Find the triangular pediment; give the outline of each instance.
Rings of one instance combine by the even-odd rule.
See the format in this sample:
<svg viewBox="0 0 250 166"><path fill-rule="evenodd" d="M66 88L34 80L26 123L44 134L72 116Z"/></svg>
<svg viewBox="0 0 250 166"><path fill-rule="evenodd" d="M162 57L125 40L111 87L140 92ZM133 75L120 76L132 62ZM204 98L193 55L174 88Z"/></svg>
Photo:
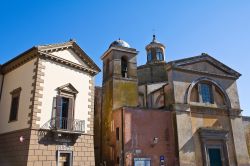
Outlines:
<svg viewBox="0 0 250 166"><path fill-rule="evenodd" d="M66 84L57 88L58 91L61 92L65 92L73 94L77 94L78 92L74 86L72 84L68 83L69 84Z"/></svg>
<svg viewBox="0 0 250 166"><path fill-rule="evenodd" d="M62 58L71 62L75 63L79 65L81 65L85 67L90 67L90 65L89 65L78 56L71 48L67 48L69 49L60 50L60 51L51 52L52 55Z"/></svg>
<svg viewBox="0 0 250 166"><path fill-rule="evenodd" d="M71 64L81 66L85 68L89 68L89 69L97 72L101 72L99 68L89 56L77 45L75 41L69 40L71 41L59 44L45 45L39 46L37 47L40 53L51 57L56 59L57 57L60 61L64 61L66 65L67 64Z"/></svg>
<svg viewBox="0 0 250 166"><path fill-rule="evenodd" d="M241 76L241 74L222 63L214 58L208 55L203 53L202 55L189 58L182 59L170 62L173 68L180 69L184 70L197 72L204 73L212 74L221 76L225 76L237 78Z"/></svg>

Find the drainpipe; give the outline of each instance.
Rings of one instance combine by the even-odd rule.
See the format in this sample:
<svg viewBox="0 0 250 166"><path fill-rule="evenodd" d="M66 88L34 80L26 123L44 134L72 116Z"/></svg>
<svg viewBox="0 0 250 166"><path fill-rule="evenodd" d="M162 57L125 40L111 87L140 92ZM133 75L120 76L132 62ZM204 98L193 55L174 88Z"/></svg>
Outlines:
<svg viewBox="0 0 250 166"><path fill-rule="evenodd" d="M0 88L0 102L1 100L2 92L4 80L4 76L6 75L3 74L2 80Z"/></svg>
<svg viewBox="0 0 250 166"><path fill-rule="evenodd" d="M122 112L121 117L122 115L121 119L122 117L122 128L121 126L122 130L122 138L121 136L122 140L122 165L123 165L126 163L124 162L125 160L124 144L124 108L122 108Z"/></svg>

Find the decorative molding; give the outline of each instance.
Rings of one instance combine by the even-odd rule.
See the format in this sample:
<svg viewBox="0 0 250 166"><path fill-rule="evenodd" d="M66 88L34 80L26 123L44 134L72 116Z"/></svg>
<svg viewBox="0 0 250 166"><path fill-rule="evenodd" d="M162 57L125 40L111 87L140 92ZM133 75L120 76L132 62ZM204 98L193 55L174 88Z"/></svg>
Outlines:
<svg viewBox="0 0 250 166"><path fill-rule="evenodd" d="M223 94L225 98L226 106L229 108L231 108L231 103L229 98L226 92L222 86L214 80L210 78L206 77L201 77L197 79L192 82L188 88L185 94L185 103L190 104L190 98L193 87L200 82L204 81L209 82L216 86Z"/></svg>
<svg viewBox="0 0 250 166"><path fill-rule="evenodd" d="M43 85L44 81L42 77L45 75L44 71L45 67L42 63L42 58L41 60L38 56L37 59L34 65L35 65L35 69L33 71L34 74L33 77L34 82L32 84L33 88L31 91L32 96L30 99L31 103L30 107L31 111L30 116L30 120L28 123L30 124L30 128L32 129L36 129L39 128L39 125L37 125L37 121L40 121L40 117L38 117L38 114L41 113L41 108L42 102L38 101L43 97L43 94L39 91L43 91Z"/></svg>
<svg viewBox="0 0 250 166"><path fill-rule="evenodd" d="M59 95L63 93L66 93L73 94L75 97L77 93L78 95L78 92L74 86L70 83L67 84L62 86L61 86L57 88Z"/></svg>
<svg viewBox="0 0 250 166"><path fill-rule="evenodd" d="M10 92L11 95L19 94L21 92L22 88L20 87L18 88L17 88Z"/></svg>
<svg viewBox="0 0 250 166"><path fill-rule="evenodd" d="M74 67L84 71L87 71L93 75L95 75L102 70L100 70L100 69L88 55L77 45L75 41L70 41L68 42L56 44L47 45L35 46L26 51L22 53L16 57L7 62L1 66L1 73L5 74L6 73L11 71L22 65L35 58L40 54L42 53L51 55L50 53L54 51L58 51L70 48L73 49L80 58L81 59L89 66L89 69L80 65L72 65L72 67ZM62 59L61 57L60 62ZM69 63L72 64L72 63L73 62Z"/></svg>
<svg viewBox="0 0 250 166"><path fill-rule="evenodd" d="M237 79L238 77L230 75L222 74L212 73L210 72L197 70L193 69L189 69L182 67L172 67L173 69L181 71L185 71L186 72L199 74L213 76L215 77L224 78Z"/></svg>
<svg viewBox="0 0 250 166"><path fill-rule="evenodd" d="M228 133L230 133L226 130L221 129L217 128L211 128L201 127L203 128L199 128L198 131L200 137L202 154L203 158L203 165L206 166L210 166L209 161L209 156L208 151L210 148L214 148L219 149L221 153L221 157L222 165L225 166L229 165L228 149L227 145L228 139Z"/></svg>
<svg viewBox="0 0 250 166"><path fill-rule="evenodd" d="M113 46L109 48L101 57L102 61L112 50L122 51L123 52L134 54L138 54L138 50L137 52L136 49L132 48L121 47L115 46L116 47Z"/></svg>
<svg viewBox="0 0 250 166"><path fill-rule="evenodd" d="M30 49L16 57L2 65L1 68L1 72L4 74L8 73L8 72L12 71L17 68L30 61L34 59L36 56L37 49L33 47L33 48Z"/></svg>
<svg viewBox="0 0 250 166"><path fill-rule="evenodd" d="M89 103L88 108L91 110L88 113L89 117L88 120L89 124L86 126L89 127L90 130L86 132L89 134L94 134L94 98L95 90L94 83L94 79L92 76L89 82L89 91L90 89L89 97L90 97L88 101L89 101L90 105Z"/></svg>
<svg viewBox="0 0 250 166"><path fill-rule="evenodd" d="M215 67L219 68L223 71L236 78L236 79L240 77L241 75L241 74L229 67L217 60L209 55L205 53L200 54L202 55L186 58L177 60L169 62L168 63L168 69L181 67L182 66L193 64L199 62L208 62L215 66Z"/></svg>

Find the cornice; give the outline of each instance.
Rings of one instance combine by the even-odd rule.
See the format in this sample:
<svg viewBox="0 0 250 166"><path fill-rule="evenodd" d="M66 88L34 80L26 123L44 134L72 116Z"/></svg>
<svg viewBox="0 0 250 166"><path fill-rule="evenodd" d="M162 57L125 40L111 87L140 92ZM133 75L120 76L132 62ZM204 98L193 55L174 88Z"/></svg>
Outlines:
<svg viewBox="0 0 250 166"><path fill-rule="evenodd" d="M116 46L116 47L113 46L111 47L105 52L104 53L101 57L101 60L103 60L105 56L106 56L113 50L122 51L123 52L135 54L138 54L138 50L137 52L136 49L130 48L120 47Z"/></svg>
<svg viewBox="0 0 250 166"><path fill-rule="evenodd" d="M182 66L193 64L199 62L207 62L223 71L229 74L225 76L227 76L229 75L235 78L239 78L241 75L241 74L224 64L207 54L205 53L200 54L202 55L186 58L177 60L168 62L168 70L178 68L182 68Z"/></svg>
<svg viewBox="0 0 250 166"><path fill-rule="evenodd" d="M53 59L51 52L59 51L71 48L89 67L87 68L77 64L73 64L73 62L70 62L66 60L62 60L62 57L59 61L67 62L63 64L69 64L69 66L79 69L83 71L86 71L92 75L96 75L97 73L101 71L100 69L86 53L74 42L76 41L70 41L65 43L53 44L47 45L35 46L24 52L7 62L0 66L0 73L4 74L13 70L27 62L35 58L39 54L40 57L47 57L47 55L51 55L47 58Z"/></svg>
<svg viewBox="0 0 250 166"><path fill-rule="evenodd" d="M178 66L180 67L178 67L172 66L172 68L168 68L167 70L174 69L180 71L182 71L190 73L194 73L199 74L212 76L222 78L234 79L232 80L238 79L238 77L230 75L222 74L212 73L207 71L203 71L191 69L187 69L183 67Z"/></svg>
<svg viewBox="0 0 250 166"><path fill-rule="evenodd" d="M30 49L27 51L23 53L18 56L7 62L3 65L2 66L1 71L4 75L5 74L17 68L33 59L37 56L37 49L35 49L35 47L31 49Z"/></svg>

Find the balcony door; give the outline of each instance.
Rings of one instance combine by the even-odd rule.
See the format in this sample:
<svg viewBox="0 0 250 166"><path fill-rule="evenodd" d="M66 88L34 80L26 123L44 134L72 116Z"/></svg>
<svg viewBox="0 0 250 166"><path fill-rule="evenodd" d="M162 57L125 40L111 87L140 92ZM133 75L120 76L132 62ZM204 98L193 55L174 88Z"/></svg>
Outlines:
<svg viewBox="0 0 250 166"><path fill-rule="evenodd" d="M68 124L68 120L69 104L69 98L63 97L62 98L62 109L60 110L60 114L59 118L60 122L60 129L67 129Z"/></svg>
<svg viewBox="0 0 250 166"><path fill-rule="evenodd" d="M62 96L57 96L57 102L56 100L57 105L56 110L56 118L55 116L56 124L57 128L65 130L70 130L72 126L73 116L73 106L72 108L73 102L73 98Z"/></svg>

